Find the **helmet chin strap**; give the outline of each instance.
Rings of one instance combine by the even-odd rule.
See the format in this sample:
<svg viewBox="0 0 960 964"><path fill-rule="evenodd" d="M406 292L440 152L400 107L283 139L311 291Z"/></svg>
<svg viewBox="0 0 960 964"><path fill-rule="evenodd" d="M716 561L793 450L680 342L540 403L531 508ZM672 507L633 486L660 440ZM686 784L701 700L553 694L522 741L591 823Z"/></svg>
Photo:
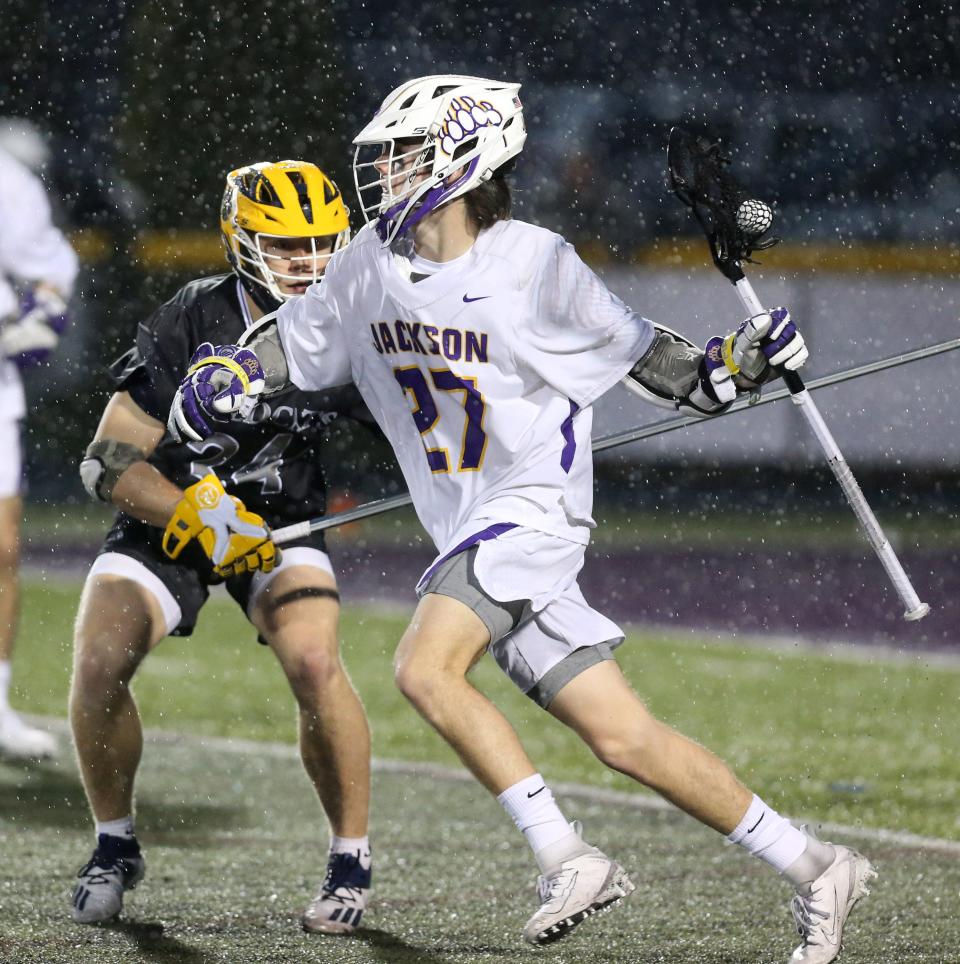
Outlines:
<svg viewBox="0 0 960 964"><path fill-rule="evenodd" d="M410 211L399 227L391 240L395 240L403 236L419 223L425 216L438 208L468 179L474 174L480 158L475 156L469 163L465 172L451 185L437 185L426 192L419 204ZM393 219L401 212L406 201L402 201L390 208L378 218L376 230L382 242L386 243L389 237Z"/></svg>

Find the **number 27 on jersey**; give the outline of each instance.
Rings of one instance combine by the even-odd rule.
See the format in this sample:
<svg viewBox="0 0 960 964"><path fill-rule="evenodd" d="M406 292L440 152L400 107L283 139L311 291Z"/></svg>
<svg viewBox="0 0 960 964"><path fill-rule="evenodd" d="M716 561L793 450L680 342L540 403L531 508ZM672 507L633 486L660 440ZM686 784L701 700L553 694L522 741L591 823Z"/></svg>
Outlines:
<svg viewBox="0 0 960 964"><path fill-rule="evenodd" d="M438 430L441 416L434 392L460 394L459 400L464 412L464 424L461 447L455 471L477 471L482 465L487 443L487 436L483 428L485 403L474 378L462 378L446 369L429 369L429 379L420 368L413 366L394 369L394 376L404 391L409 394L414 405L412 415L416 426L422 437L429 467L433 473L449 473L451 469L448 448L429 446L426 436Z"/></svg>

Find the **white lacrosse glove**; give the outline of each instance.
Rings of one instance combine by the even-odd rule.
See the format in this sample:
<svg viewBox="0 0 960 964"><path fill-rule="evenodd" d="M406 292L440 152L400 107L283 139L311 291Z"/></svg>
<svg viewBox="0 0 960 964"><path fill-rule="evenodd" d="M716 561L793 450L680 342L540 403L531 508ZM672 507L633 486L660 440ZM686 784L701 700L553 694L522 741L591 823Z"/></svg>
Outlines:
<svg viewBox="0 0 960 964"><path fill-rule="evenodd" d="M241 419L246 419L251 415L265 386L264 372L257 356L249 349L234 345L215 346L205 341L198 348L190 360L188 370L175 395L168 418L167 429L176 441L187 439L199 441L214 433L235 415Z"/></svg>
<svg viewBox="0 0 960 964"><path fill-rule="evenodd" d="M737 330L724 338L714 337L707 342L704 362L713 388L719 400L725 402L732 401L739 391L750 391L758 385L778 376L778 369L797 370L806 362L809 353L804 340L785 307L779 307L747 319Z"/></svg>
<svg viewBox="0 0 960 964"><path fill-rule="evenodd" d="M23 369L42 363L56 347L68 323L67 304L61 296L51 289L39 286L27 291L22 298L19 315L6 323L0 331L0 356L7 357Z"/></svg>

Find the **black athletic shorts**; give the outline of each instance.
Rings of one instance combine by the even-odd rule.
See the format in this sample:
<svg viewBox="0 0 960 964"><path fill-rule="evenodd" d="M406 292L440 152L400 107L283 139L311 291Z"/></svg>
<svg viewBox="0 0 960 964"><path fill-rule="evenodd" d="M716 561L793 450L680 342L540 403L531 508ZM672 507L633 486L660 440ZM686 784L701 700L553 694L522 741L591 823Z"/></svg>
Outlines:
<svg viewBox="0 0 960 964"><path fill-rule="evenodd" d="M190 636L194 630L199 613L209 595L209 586L223 583L229 593L246 613L254 573L247 573L224 580L214 574L212 564L197 543L190 542L176 561L166 556L162 548L163 530L121 513L116 518L97 556L111 552L127 555L140 562L165 585L180 606L182 616L180 624L169 634L175 636ZM318 532L284 545L284 549L300 546L326 551L324 532Z"/></svg>

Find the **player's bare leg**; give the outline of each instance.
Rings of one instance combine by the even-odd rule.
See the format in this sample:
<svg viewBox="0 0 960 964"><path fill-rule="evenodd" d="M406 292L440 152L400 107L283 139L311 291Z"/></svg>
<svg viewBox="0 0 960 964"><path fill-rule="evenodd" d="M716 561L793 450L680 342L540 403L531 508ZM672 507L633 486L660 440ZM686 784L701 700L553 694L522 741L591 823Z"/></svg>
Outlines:
<svg viewBox="0 0 960 964"><path fill-rule="evenodd" d="M51 756L56 753L56 740L49 734L27 724L9 705L13 651L19 616L20 597L19 574L21 500L19 496L0 497L0 754L26 758L41 758Z"/></svg>
<svg viewBox="0 0 960 964"><path fill-rule="evenodd" d="M131 580L102 574L88 581L81 598L75 640L74 667L70 696L70 718L83 782L94 816L101 821L114 820L132 813L134 777L140 761L143 741L140 718L129 684L143 658L165 635L162 609L151 593Z"/></svg>
<svg viewBox="0 0 960 964"><path fill-rule="evenodd" d="M655 790L678 807L724 835L731 833L749 808L753 794L737 780L727 765L712 753L654 718L623 676L615 660L605 660L584 671L564 687L550 704L549 712L577 732L602 762Z"/></svg>
<svg viewBox="0 0 960 964"><path fill-rule="evenodd" d="M367 834L370 793L370 733L364 710L341 662L338 643L339 605L336 598L306 595L284 603L284 597L310 586L335 592L336 584L332 577L317 568L302 566L279 572L257 601L253 622L268 641L283 668L299 706L300 747L304 765L317 790L333 834L344 837L361 837Z"/></svg>
<svg viewBox="0 0 960 964"><path fill-rule="evenodd" d="M259 597L252 614L255 625L269 643L284 670L299 707L300 755L329 821L331 833L331 852L327 876L316 899L309 905L302 918L304 929L327 933L347 933L358 927L370 894L370 852L367 840L370 797L370 733L363 707L340 660L338 645L339 604L334 594L337 586L332 576L316 567L296 566L278 573Z"/></svg>
<svg viewBox="0 0 960 964"><path fill-rule="evenodd" d="M497 707L475 688L467 678L468 672L485 651L489 641L489 632L480 618L466 605L448 596L429 593L422 598L398 647L395 658L395 675L398 686L418 711L448 742L474 776L495 796L534 773L535 768L524 750L514 729Z"/></svg>
<svg viewBox="0 0 960 964"><path fill-rule="evenodd" d="M562 688L549 707L550 713L576 731L602 762L653 789L698 820L727 836L783 874L798 890L792 906L803 941L790 960L810 964L826 964L839 954L843 925L856 902L868 892L867 885L875 873L868 860L848 848L823 843L803 830L797 830L742 785L726 764L709 751L653 718L612 659L591 666Z"/></svg>
<svg viewBox="0 0 960 964"><path fill-rule="evenodd" d="M99 575L88 580L81 598L75 637L74 666L70 697L70 719L83 783L97 826L97 849L81 871L73 895L73 917L80 923L98 923L115 917L122 907L123 893L136 885L146 869L133 833L133 789L143 745L140 717L128 685L144 657L166 634L163 610L154 595L134 581L117 576Z"/></svg>
<svg viewBox="0 0 960 964"><path fill-rule="evenodd" d="M533 943L546 943L563 936L583 920L634 890L622 867L582 841L578 829L566 821L522 746L514 729L497 708L468 682L467 674L486 649L490 635L482 620L468 606L448 596L430 592L423 597L396 653L395 669L398 686L425 719L444 737L479 781L495 795L527 837L542 873L538 883L541 906L524 929L524 938Z"/></svg>
<svg viewBox="0 0 960 964"><path fill-rule="evenodd" d="M19 583L18 574L20 533L21 499L16 496L0 499L0 661L10 661L13 651L13 645L19 614Z"/></svg>

